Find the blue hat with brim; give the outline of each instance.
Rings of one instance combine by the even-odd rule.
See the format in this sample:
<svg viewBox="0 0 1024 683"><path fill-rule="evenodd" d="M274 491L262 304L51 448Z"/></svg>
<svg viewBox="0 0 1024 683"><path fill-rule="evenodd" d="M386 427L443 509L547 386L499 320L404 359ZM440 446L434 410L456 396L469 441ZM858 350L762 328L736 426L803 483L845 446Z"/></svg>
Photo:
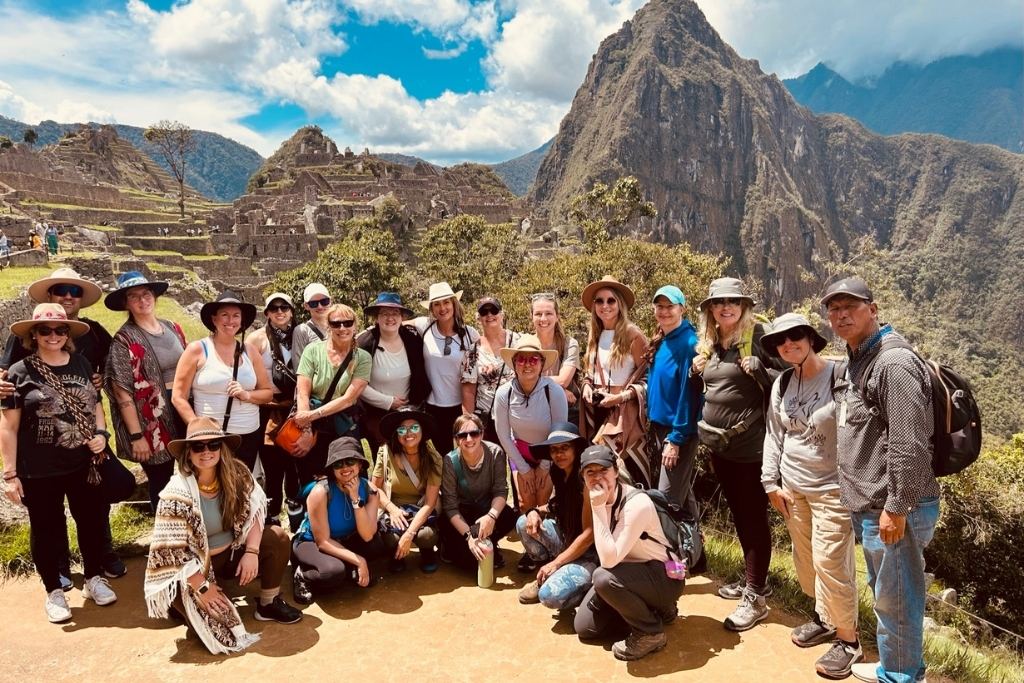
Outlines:
<svg viewBox="0 0 1024 683"><path fill-rule="evenodd" d="M363 309L366 316L377 316L382 308L391 308L399 310L402 314L404 318L410 318L415 315L412 310L404 306L398 293L392 292L380 292L373 303Z"/></svg>
<svg viewBox="0 0 1024 683"><path fill-rule="evenodd" d="M111 311L126 311L126 296L129 289L141 286L150 289L156 297L166 292L169 286L167 282L157 281L149 281L140 271L129 271L124 273L117 278L117 288L105 297L104 304Z"/></svg>
<svg viewBox="0 0 1024 683"><path fill-rule="evenodd" d="M659 288L652 299L652 302L656 302L658 298L662 296L669 300L669 302L673 304L685 306L686 302L685 296L679 288L673 285L666 285Z"/></svg>
<svg viewBox="0 0 1024 683"><path fill-rule="evenodd" d="M530 451L535 459L551 459L550 450L551 446L561 444L572 443L580 452L587 441L580 434L577 426L569 422L557 422L552 424L548 438L544 441L530 446Z"/></svg>

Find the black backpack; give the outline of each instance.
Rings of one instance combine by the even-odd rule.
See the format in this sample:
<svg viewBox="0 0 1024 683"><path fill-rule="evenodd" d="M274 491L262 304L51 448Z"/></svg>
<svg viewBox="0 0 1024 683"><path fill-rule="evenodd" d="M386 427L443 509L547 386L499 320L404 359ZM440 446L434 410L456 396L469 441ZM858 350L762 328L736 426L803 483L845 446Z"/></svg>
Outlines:
<svg viewBox="0 0 1024 683"><path fill-rule="evenodd" d="M687 567L693 569L701 559L703 554L703 540L696 520L690 520L682 507L668 499L663 491L655 489L644 489L623 485L624 492L621 503L612 513L610 529L614 529L618 511L632 496L643 493L650 498L656 509L663 533L668 541L667 545L652 537L646 531L641 534L641 540L651 540L666 548L670 556L685 561Z"/></svg>
<svg viewBox="0 0 1024 683"><path fill-rule="evenodd" d="M865 385L880 353L889 349L903 348L911 351L923 361L928 369L931 382L934 420L932 469L936 476L941 477L958 473L976 461L981 452L982 430L981 414L969 381L950 367L921 358L910 344L900 339L883 338L879 352L869 362L861 376L859 388L861 396L866 400Z"/></svg>

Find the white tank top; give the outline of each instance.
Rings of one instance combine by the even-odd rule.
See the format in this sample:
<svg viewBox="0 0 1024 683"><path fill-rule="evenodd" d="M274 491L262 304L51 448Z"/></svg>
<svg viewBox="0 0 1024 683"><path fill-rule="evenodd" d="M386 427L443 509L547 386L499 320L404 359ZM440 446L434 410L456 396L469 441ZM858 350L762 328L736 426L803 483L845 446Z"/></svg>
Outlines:
<svg viewBox="0 0 1024 683"><path fill-rule="evenodd" d="M220 425L223 421L228 399L226 388L232 377L232 368L224 363L207 339L201 339L200 343L204 352L205 362L202 368L198 370L193 379L192 392L194 410L197 415L211 418ZM259 429L259 407L255 404L235 399L232 403L231 415L226 431L232 434L245 435ZM251 391L256 388L256 375L251 361L243 350L239 364L237 380L244 390Z"/></svg>

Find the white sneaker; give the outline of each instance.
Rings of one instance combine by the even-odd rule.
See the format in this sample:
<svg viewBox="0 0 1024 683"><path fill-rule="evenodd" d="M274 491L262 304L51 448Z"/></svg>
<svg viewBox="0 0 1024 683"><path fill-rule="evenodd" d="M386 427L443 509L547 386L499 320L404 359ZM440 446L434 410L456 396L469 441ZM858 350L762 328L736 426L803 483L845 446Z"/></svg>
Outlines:
<svg viewBox="0 0 1024 683"><path fill-rule="evenodd" d="M855 679L869 683L877 683L877 672L878 662L869 663L861 662L852 665L851 672Z"/></svg>
<svg viewBox="0 0 1024 683"><path fill-rule="evenodd" d="M117 599L116 594L112 591L106 578L100 575L97 575L85 580L83 591L83 596L88 599L92 599L97 605L104 606L114 603Z"/></svg>
<svg viewBox="0 0 1024 683"><path fill-rule="evenodd" d="M60 589L56 589L47 593L47 598L44 606L48 620L52 623L58 623L65 622L71 619L72 615L65 597L64 592Z"/></svg>

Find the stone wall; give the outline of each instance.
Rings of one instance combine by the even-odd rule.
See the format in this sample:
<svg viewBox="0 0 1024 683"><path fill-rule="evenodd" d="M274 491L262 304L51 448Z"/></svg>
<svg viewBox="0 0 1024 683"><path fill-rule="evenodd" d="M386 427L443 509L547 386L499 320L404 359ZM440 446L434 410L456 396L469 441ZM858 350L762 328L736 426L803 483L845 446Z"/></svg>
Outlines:
<svg viewBox="0 0 1024 683"><path fill-rule="evenodd" d="M79 224L99 224L115 222L142 222L174 219L174 212L162 213L140 211L79 208L70 209L64 208L48 209L53 220Z"/></svg>
<svg viewBox="0 0 1024 683"><path fill-rule="evenodd" d="M133 249L152 250L160 251L165 250L176 251L182 254L195 255L210 255L214 253L209 237L163 237L165 238L120 236L117 238L117 243L129 246Z"/></svg>
<svg viewBox="0 0 1024 683"><path fill-rule="evenodd" d="M45 193L50 195L84 199L94 202L107 202L117 204L124 203L126 198L115 188L76 183L17 172L6 172L0 171L0 181L27 195L34 195L34 193Z"/></svg>

